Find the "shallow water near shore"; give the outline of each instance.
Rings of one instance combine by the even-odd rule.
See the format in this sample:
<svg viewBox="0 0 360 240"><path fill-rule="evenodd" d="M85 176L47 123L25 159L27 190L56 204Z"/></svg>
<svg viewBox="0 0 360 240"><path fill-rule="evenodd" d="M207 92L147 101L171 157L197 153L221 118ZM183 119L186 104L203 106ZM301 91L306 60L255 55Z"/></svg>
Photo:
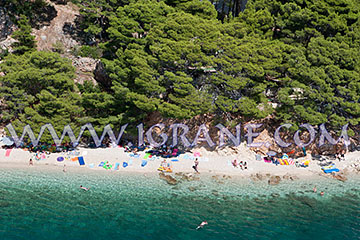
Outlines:
<svg viewBox="0 0 360 240"><path fill-rule="evenodd" d="M278 185L270 186L265 182L252 182L248 180L214 178L202 175L199 181L182 181L174 187L152 174L115 174L103 172L86 173L78 172L61 172L12 169L1 169L0 174L0 239L87 239L259 239L360 239L360 192L359 179L353 178L344 183L334 180L322 178L309 180L283 181ZM197 225L205 219L209 224L202 229L195 230ZM323 197L311 191L315 184L319 191L326 192ZM80 184L91 188L87 193L79 188Z"/></svg>

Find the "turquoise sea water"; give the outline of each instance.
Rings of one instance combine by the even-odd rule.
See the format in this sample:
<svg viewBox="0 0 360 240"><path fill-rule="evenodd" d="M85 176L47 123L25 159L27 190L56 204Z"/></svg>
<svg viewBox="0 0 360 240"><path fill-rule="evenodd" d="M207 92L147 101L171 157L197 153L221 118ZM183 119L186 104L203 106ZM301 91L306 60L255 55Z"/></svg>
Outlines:
<svg viewBox="0 0 360 240"><path fill-rule="evenodd" d="M240 182L234 179L216 181L209 176L204 176L198 181L182 182L176 186L172 186L153 176L106 173L107 172L81 173L40 171L35 169L28 170L0 170L0 240L13 239L86 239L198 239L302 239L360 239L360 187L356 178L344 183L334 180L320 179L316 184L319 191L324 190L326 194L322 197L311 192L314 184L305 181L283 182L276 186L269 186L265 183ZM209 224L202 229L195 230L196 226L205 219ZM90 191L86 192L79 189L80 184L89 187Z"/></svg>

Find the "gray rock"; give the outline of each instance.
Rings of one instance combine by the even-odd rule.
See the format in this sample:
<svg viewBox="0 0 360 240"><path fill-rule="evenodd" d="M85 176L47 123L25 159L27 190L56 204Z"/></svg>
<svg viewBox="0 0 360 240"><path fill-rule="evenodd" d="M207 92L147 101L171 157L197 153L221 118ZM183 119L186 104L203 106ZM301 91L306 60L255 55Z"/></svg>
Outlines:
<svg viewBox="0 0 360 240"><path fill-rule="evenodd" d="M11 35L14 30L15 26L13 22L11 21L6 9L2 7L0 7L0 41L4 40L9 36Z"/></svg>

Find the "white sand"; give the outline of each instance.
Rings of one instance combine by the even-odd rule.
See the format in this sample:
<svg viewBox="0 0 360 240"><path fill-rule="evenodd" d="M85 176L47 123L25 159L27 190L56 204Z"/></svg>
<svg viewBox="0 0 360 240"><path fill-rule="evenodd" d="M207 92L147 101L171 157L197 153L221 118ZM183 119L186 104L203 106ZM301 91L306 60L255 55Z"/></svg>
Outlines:
<svg viewBox="0 0 360 240"><path fill-rule="evenodd" d="M311 160L309 168L298 168L294 165L284 166L255 160L255 154L243 145L237 148L239 153L235 155L231 149L226 149L216 152L209 152L202 148L193 150L192 152L200 152L201 154L198 170L202 173L235 175L246 177L256 173L265 174L278 175L282 176L288 174L302 178L306 178L317 175L322 174L321 168L315 160ZM81 167L77 161L66 160L58 163L57 158L61 156L68 156L64 153L54 153L46 156L46 160L34 161L34 167L39 166L45 167L48 166L52 168L58 167L61 172L65 163L67 168L76 171L83 169L98 171L124 172L145 173L156 173L157 169L160 165L162 158L153 160L149 159L146 167L141 167L141 163L144 158L145 152L140 152L140 158L130 157L128 153L125 153L123 148L108 148L88 149L80 148L76 151L81 153L77 156L83 156L85 161L85 165ZM13 149L9 157L5 157L5 149L0 149L0 169L11 166L28 166L29 160L35 154L21 149ZM337 167L341 172L350 173L356 170L349 166L356 162L360 163L360 152L353 152L346 155L346 161L334 161ZM194 161L190 159L184 159L184 155L176 158L180 162L172 162L170 157L167 161L171 163L173 172L195 172L192 168ZM120 163L119 170L107 170L98 166L101 161L107 161L114 166L116 162ZM248 170L242 170L239 168L234 168L230 162L234 159L241 161L246 161L248 166ZM128 162L132 159L132 164L125 168L121 165L124 161ZM189 156L193 156L193 153L185 153ZM90 169L91 164L96 165ZM84 155L85 151L88 154Z"/></svg>

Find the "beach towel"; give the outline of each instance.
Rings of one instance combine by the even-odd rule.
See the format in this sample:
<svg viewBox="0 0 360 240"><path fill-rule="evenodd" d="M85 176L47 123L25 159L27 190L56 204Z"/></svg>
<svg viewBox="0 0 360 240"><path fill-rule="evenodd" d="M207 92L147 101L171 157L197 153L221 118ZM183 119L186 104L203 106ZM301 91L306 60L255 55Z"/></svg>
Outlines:
<svg viewBox="0 0 360 240"><path fill-rule="evenodd" d="M87 166L90 168L94 168L96 166L94 165L96 164L92 163Z"/></svg>
<svg viewBox="0 0 360 240"><path fill-rule="evenodd" d="M84 159L81 155L79 158L78 156L78 161L80 165L85 165Z"/></svg>
<svg viewBox="0 0 360 240"><path fill-rule="evenodd" d="M292 150L287 154L290 155L295 153L295 149Z"/></svg>
<svg viewBox="0 0 360 240"><path fill-rule="evenodd" d="M64 157L59 157L58 156L57 161L60 162L64 161Z"/></svg>
<svg viewBox="0 0 360 240"><path fill-rule="evenodd" d="M105 163L103 167L103 168L108 170L112 169L112 165L110 164L109 163L107 167Z"/></svg>
<svg viewBox="0 0 360 240"><path fill-rule="evenodd" d="M46 155L43 153L41 156L42 161L43 160L46 159Z"/></svg>
<svg viewBox="0 0 360 240"><path fill-rule="evenodd" d="M278 159L278 160L281 166L282 165L289 165L288 161L286 160L288 159Z"/></svg>
<svg viewBox="0 0 360 240"><path fill-rule="evenodd" d="M143 167L147 165L147 160L142 160L141 167Z"/></svg>
<svg viewBox="0 0 360 240"><path fill-rule="evenodd" d="M256 153L255 158L257 161L261 161L262 159L261 155L257 154Z"/></svg>
<svg viewBox="0 0 360 240"><path fill-rule="evenodd" d="M123 166L124 168L128 166L128 163L127 162L123 162Z"/></svg>
<svg viewBox="0 0 360 240"><path fill-rule="evenodd" d="M98 166L99 167L103 167L105 164L105 162L101 162Z"/></svg>
<svg viewBox="0 0 360 240"><path fill-rule="evenodd" d="M78 157L73 157L75 158L71 158L71 161L78 161Z"/></svg>
<svg viewBox="0 0 360 240"><path fill-rule="evenodd" d="M195 152L194 155L194 157L201 157L201 153L197 152Z"/></svg>
<svg viewBox="0 0 360 240"><path fill-rule="evenodd" d="M273 162L269 159L264 158L264 162L269 163Z"/></svg>
<svg viewBox="0 0 360 240"><path fill-rule="evenodd" d="M120 163L116 163L114 169L115 170L119 170Z"/></svg>
<svg viewBox="0 0 360 240"><path fill-rule="evenodd" d="M173 159L170 161L175 162L179 162L179 160L177 159Z"/></svg>
<svg viewBox="0 0 360 240"><path fill-rule="evenodd" d="M151 155L150 153L146 153L144 157L144 159L147 159L152 156Z"/></svg>
<svg viewBox="0 0 360 240"><path fill-rule="evenodd" d="M289 164L290 165L294 165L294 163L293 159L289 159L287 160Z"/></svg>
<svg viewBox="0 0 360 240"><path fill-rule="evenodd" d="M128 160L128 165L131 166L132 166L133 162L133 160L131 159Z"/></svg>
<svg viewBox="0 0 360 240"><path fill-rule="evenodd" d="M12 150L13 149L7 149L5 155L7 157L9 157Z"/></svg>

